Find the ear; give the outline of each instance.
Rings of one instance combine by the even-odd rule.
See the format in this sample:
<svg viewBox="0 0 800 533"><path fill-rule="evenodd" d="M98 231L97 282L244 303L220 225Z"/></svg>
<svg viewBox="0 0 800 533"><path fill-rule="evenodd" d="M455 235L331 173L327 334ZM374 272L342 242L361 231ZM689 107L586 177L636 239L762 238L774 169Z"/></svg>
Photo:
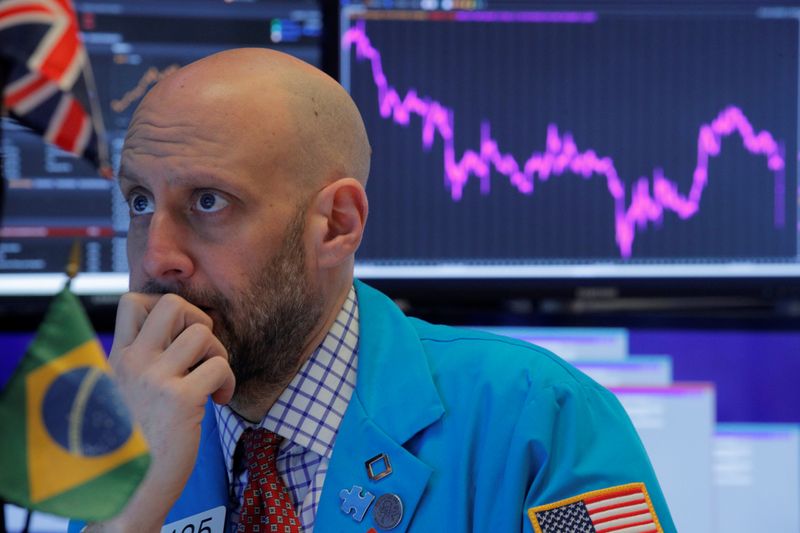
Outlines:
<svg viewBox="0 0 800 533"><path fill-rule="evenodd" d="M318 266L322 268L332 268L352 259L361 241L368 213L368 203L363 185L353 178L342 178L324 187L313 200L312 217L314 232L314 244Z"/></svg>

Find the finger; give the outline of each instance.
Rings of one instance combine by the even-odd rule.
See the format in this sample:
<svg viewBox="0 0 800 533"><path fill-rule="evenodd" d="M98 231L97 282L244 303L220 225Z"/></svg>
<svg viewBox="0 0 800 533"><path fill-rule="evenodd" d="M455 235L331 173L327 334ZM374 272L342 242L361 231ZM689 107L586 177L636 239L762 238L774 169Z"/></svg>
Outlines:
<svg viewBox="0 0 800 533"><path fill-rule="evenodd" d="M213 321L207 314L178 295L169 293L161 296L156 304L146 318L137 339L146 348L160 352L167 349L178 336L188 327L196 323L204 325L211 330L213 326Z"/></svg>
<svg viewBox="0 0 800 533"><path fill-rule="evenodd" d="M146 319L160 298L160 295L155 295L130 292L122 295L117 308L114 336L112 348L112 355L116 353L120 349L128 346L133 343L141 330Z"/></svg>
<svg viewBox="0 0 800 533"><path fill-rule="evenodd" d="M198 391L205 395L210 395L215 403L220 404L225 404L229 403L233 395L235 387L235 377L227 361L221 357L212 357L206 360L186 376L184 383L194 391Z"/></svg>
<svg viewBox="0 0 800 533"><path fill-rule="evenodd" d="M168 375L183 375L199 363L212 357L220 357L227 361L229 356L222 343L215 337L210 329L204 324L195 323L184 330L158 359L157 365L163 368Z"/></svg>

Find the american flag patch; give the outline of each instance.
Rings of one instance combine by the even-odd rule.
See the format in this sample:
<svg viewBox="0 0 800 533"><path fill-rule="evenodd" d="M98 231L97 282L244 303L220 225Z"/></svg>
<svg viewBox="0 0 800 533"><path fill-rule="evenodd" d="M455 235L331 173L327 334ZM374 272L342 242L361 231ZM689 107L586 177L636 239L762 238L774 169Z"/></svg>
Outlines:
<svg viewBox="0 0 800 533"><path fill-rule="evenodd" d="M632 483L587 493L549 504L528 509L528 515L536 533L663 533L644 483Z"/></svg>

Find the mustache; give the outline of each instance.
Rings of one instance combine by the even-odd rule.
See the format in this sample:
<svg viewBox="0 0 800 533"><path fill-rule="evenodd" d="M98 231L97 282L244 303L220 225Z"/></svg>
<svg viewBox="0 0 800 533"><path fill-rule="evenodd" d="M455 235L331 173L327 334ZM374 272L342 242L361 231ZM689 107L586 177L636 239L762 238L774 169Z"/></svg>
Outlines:
<svg viewBox="0 0 800 533"><path fill-rule="evenodd" d="M201 289L181 284L168 285L154 280L148 280L138 292L157 295L170 294L174 294L182 298L191 304L201 309L205 310L211 308L223 310L227 308L228 304L227 300L216 292L206 289Z"/></svg>

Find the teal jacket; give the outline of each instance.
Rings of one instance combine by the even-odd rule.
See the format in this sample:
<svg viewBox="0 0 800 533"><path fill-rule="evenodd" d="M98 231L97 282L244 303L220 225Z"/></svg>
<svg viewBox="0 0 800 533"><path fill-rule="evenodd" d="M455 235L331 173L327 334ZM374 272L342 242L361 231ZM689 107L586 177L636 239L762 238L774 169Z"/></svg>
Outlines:
<svg viewBox="0 0 800 533"><path fill-rule="evenodd" d="M527 343L476 331L433 325L405 316L384 294L356 281L360 320L357 385L338 433L317 512L315 533L380 531L370 508L360 523L342 510L341 491L358 485L376 497L390 493L399 496L403 507L402 520L391 532L534 532L528 510L607 488L643 482L663 532L676 531L646 453L624 410L613 395L549 351ZM198 460L186 488L167 519L167 524L192 515L199 524L203 511L227 505L227 480L215 420L210 405L203 424ZM379 454L387 454L393 473L376 481L371 481L364 463Z"/></svg>

